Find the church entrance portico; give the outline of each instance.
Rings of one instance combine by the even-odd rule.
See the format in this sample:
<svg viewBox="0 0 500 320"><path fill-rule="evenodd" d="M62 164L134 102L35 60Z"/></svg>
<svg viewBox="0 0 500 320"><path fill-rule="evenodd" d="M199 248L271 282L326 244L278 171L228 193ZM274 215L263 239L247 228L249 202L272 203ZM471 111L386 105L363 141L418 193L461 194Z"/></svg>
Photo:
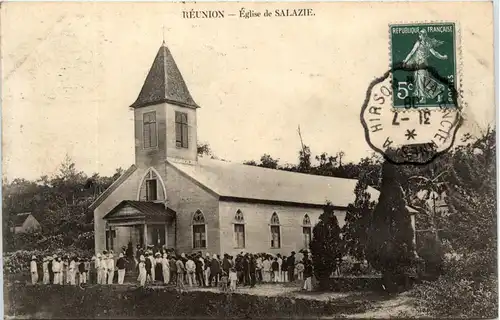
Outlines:
<svg viewBox="0 0 500 320"><path fill-rule="evenodd" d="M162 247L175 247L175 211L167 207L162 203L155 202L124 200L105 215L103 219L106 221L106 249L118 252L124 247L128 247L130 242L134 250L138 247L145 248L149 246Z"/></svg>

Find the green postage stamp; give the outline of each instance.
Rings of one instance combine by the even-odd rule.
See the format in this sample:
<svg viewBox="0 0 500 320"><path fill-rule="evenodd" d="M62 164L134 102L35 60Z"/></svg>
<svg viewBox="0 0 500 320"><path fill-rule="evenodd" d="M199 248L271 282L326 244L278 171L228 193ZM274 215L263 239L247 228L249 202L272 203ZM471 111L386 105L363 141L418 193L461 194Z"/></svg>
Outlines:
<svg viewBox="0 0 500 320"><path fill-rule="evenodd" d="M456 35L456 28L454 23L416 23L409 24L390 25L390 50L392 77L393 107L410 109L435 108L447 109L456 107L457 74Z"/></svg>

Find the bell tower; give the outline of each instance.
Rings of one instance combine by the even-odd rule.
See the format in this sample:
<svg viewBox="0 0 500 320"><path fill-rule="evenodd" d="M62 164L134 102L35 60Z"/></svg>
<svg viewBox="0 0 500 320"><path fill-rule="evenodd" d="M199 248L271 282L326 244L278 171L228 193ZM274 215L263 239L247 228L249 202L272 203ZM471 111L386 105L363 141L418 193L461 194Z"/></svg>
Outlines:
<svg viewBox="0 0 500 320"><path fill-rule="evenodd" d="M169 157L188 162L197 162L197 122L196 111L199 107L192 98L190 93L170 51L163 42L157 53L137 99L129 108L134 109L135 133L135 164L139 167L151 167L163 162Z"/></svg>

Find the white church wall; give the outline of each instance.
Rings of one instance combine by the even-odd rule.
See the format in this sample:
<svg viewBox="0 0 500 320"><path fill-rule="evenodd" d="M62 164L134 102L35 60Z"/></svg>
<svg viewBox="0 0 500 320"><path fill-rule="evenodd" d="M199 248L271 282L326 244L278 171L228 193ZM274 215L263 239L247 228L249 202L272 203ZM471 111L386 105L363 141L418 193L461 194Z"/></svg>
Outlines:
<svg viewBox="0 0 500 320"><path fill-rule="evenodd" d="M292 251L298 251L304 248L303 224L304 214L309 215L312 227L317 223L323 210L322 208L304 208L293 206L285 206L253 203L221 201L219 205L220 235L221 242L220 253L226 253L235 254L242 251L247 252L265 252L275 254L279 253L287 255ZM234 238L234 217L238 209L243 212L245 223L245 248L237 248ZM277 212L280 222L281 245L280 248L271 248L271 241L270 222L273 212ZM339 210L335 212L338 218L341 228L345 222L345 211Z"/></svg>
<svg viewBox="0 0 500 320"><path fill-rule="evenodd" d="M219 212L218 199L211 193L167 163L166 168L167 172L165 182L167 190L167 202L169 207L177 212L176 224L176 248L179 253L201 252L217 253L220 247L219 221L218 216ZM192 218L197 209L202 210L206 223L206 230L207 248L193 248L192 223Z"/></svg>

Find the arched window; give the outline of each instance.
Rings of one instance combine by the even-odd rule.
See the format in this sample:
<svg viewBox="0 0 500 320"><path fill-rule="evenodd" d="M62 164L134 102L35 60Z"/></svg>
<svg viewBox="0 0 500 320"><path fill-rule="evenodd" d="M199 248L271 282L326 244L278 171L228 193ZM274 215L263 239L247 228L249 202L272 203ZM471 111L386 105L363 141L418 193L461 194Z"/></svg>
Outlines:
<svg viewBox="0 0 500 320"><path fill-rule="evenodd" d="M306 215L305 213L303 220L302 227L304 243L304 247L307 249L309 249L309 245L311 240L312 234L312 227L310 218L307 213Z"/></svg>
<svg viewBox="0 0 500 320"><path fill-rule="evenodd" d="M193 244L193 248L206 248L206 225L205 218L203 214L200 210L197 210L193 216L192 223Z"/></svg>
<svg viewBox="0 0 500 320"><path fill-rule="evenodd" d="M234 233L235 247L238 248L245 248L245 226L244 217L242 211L238 209L234 217Z"/></svg>
<svg viewBox="0 0 500 320"><path fill-rule="evenodd" d="M157 171L153 168L149 168L142 178L141 183L139 187L138 194L138 201L164 201L166 197L166 192L164 184L161 177Z"/></svg>
<svg viewBox="0 0 500 320"><path fill-rule="evenodd" d="M280 248L281 241L280 232L280 223L279 218L276 212L274 212L271 217L270 223L271 239L271 248Z"/></svg>

